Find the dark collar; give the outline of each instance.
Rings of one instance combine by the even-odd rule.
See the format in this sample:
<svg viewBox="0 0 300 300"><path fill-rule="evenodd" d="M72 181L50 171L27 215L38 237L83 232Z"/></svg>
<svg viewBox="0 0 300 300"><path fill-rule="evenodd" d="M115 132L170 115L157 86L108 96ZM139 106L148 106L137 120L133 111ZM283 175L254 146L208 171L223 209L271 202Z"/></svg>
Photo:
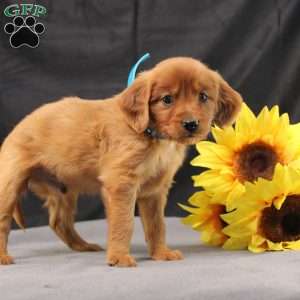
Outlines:
<svg viewBox="0 0 300 300"><path fill-rule="evenodd" d="M147 127L145 131L144 130L145 135L153 139L163 139L163 137L155 128Z"/></svg>

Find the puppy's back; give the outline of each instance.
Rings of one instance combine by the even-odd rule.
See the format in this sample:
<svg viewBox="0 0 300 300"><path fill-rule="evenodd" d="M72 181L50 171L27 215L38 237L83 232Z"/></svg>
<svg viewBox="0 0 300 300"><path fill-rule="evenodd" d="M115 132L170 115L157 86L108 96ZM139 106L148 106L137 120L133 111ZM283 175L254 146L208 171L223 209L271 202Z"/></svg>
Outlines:
<svg viewBox="0 0 300 300"><path fill-rule="evenodd" d="M87 150L90 147L95 147L95 137L98 126L99 118L98 114L101 112L102 101L88 101L75 97L68 97L53 103L45 104L28 115L19 123L15 127L5 140L2 146L1 152L6 151L14 151L21 150L24 154L24 151L31 155L35 155L48 153L52 155L61 153L67 157L77 146L84 145Z"/></svg>

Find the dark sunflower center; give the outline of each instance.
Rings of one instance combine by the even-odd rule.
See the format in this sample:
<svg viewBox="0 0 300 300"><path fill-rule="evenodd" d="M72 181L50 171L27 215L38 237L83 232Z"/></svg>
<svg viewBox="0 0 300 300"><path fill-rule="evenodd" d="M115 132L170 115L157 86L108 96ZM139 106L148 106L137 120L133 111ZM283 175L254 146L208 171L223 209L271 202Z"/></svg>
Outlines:
<svg viewBox="0 0 300 300"><path fill-rule="evenodd" d="M290 234L296 236L300 235L300 214L292 213L285 215L282 220L281 225L285 233Z"/></svg>
<svg viewBox="0 0 300 300"><path fill-rule="evenodd" d="M300 195L294 195L292 196L288 196L283 204L279 210L278 210L273 206L264 209L262 213L260 224L260 228L262 235L273 242L294 241L300 239Z"/></svg>
<svg viewBox="0 0 300 300"><path fill-rule="evenodd" d="M238 177L241 182L248 181L254 182L253 181L260 177L267 179L272 179L273 174L275 166L279 159L274 149L269 145L263 142L257 142L252 144L246 145L237 152L237 156L234 167L235 167Z"/></svg>

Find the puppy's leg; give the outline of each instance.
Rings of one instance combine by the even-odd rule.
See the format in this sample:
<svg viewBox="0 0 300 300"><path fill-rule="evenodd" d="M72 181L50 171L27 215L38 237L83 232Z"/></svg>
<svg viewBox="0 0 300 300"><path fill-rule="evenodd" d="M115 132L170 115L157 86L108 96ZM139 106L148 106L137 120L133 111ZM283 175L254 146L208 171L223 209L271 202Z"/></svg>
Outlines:
<svg viewBox="0 0 300 300"><path fill-rule="evenodd" d="M179 250L172 250L168 248L166 244L165 235L164 211L166 203L166 196L167 193L153 195L138 199L138 203L139 211L145 233L145 238L148 245L149 253L151 257L155 260L178 260L183 259L183 256Z"/></svg>
<svg viewBox="0 0 300 300"><path fill-rule="evenodd" d="M26 178L25 172L21 172L20 167L12 166L11 164L7 164L1 163L0 180L0 264L5 265L13 263L13 258L9 255L7 250L8 236L10 231L13 211L25 184Z"/></svg>
<svg viewBox="0 0 300 300"><path fill-rule="evenodd" d="M134 210L136 199L136 188L131 184L137 180L131 179L127 179L126 182L121 183L119 182L112 185L105 185L102 189L102 194L106 210L108 225L108 239L107 262L110 266L129 267L136 266L136 261L130 254L130 243L133 231L134 223ZM114 182L116 178L121 178L117 176L110 182Z"/></svg>
<svg viewBox="0 0 300 300"><path fill-rule="evenodd" d="M100 251L103 249L98 245L89 243L82 239L75 229L74 226L74 220L77 203L77 195L71 194L68 193L66 196L60 198L56 197L48 197L47 204L46 204L49 210L49 222L50 226L59 237L72 249L76 251Z"/></svg>
<svg viewBox="0 0 300 300"><path fill-rule="evenodd" d="M63 194L52 187L43 182L41 182L30 180L29 188L39 197L44 200L46 200L45 205L48 209L49 213L49 224L50 226L61 240L72 249L78 251L99 251L103 249L97 244L91 244L82 239L75 229L74 224L74 220L76 211L77 201L77 194L71 191L65 194Z"/></svg>

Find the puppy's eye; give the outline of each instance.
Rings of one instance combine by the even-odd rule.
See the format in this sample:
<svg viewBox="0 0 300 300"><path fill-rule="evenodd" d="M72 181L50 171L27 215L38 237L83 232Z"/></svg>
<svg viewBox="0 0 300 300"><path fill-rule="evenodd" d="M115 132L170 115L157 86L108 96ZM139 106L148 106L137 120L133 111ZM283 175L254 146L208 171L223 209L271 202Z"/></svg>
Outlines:
<svg viewBox="0 0 300 300"><path fill-rule="evenodd" d="M205 92L200 92L199 96L199 100L202 102L206 102L208 99L208 94Z"/></svg>
<svg viewBox="0 0 300 300"><path fill-rule="evenodd" d="M172 104L173 100L172 96L171 95L167 95L163 97L162 100L164 104L168 106Z"/></svg>

